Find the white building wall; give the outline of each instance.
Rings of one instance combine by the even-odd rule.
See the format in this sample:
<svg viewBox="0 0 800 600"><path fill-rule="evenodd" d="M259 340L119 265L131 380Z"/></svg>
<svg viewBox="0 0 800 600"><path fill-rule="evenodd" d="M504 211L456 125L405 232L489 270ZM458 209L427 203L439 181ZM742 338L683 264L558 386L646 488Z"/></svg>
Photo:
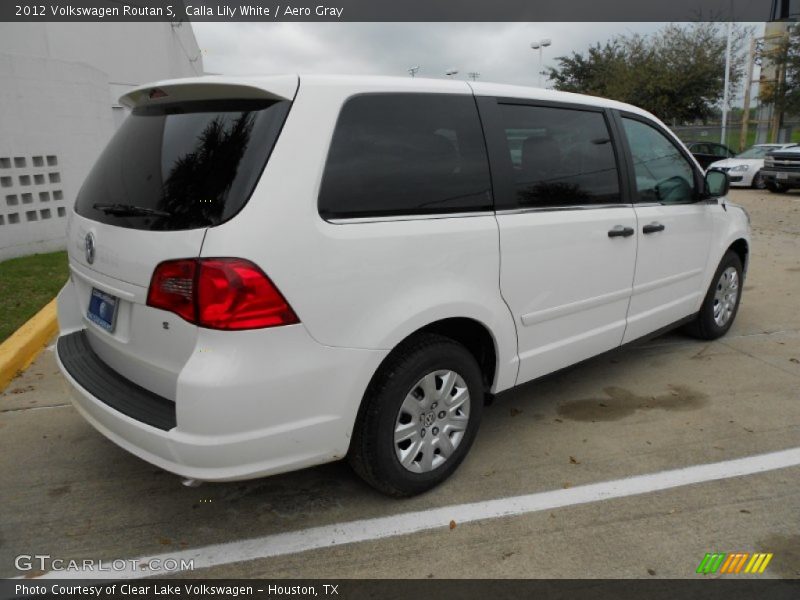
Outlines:
<svg viewBox="0 0 800 600"><path fill-rule="evenodd" d="M0 55L0 189L0 259L62 248L66 218L82 180L114 129L107 97L108 84L106 74L87 65L34 57L6 55Z"/></svg>
<svg viewBox="0 0 800 600"><path fill-rule="evenodd" d="M108 74L110 99L112 104L131 87L153 80L194 76L203 74L202 57L190 23L0 23L0 52L86 63Z"/></svg>
<svg viewBox="0 0 800 600"><path fill-rule="evenodd" d="M66 218L84 178L125 114L116 101L131 87L153 80L202 74L202 59L190 25L185 23L178 27L164 23L0 23L0 259L63 248Z"/></svg>

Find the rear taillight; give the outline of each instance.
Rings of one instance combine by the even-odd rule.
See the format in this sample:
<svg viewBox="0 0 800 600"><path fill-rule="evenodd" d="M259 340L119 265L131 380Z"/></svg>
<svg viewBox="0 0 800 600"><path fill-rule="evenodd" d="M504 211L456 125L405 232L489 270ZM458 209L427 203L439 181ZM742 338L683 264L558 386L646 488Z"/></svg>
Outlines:
<svg viewBox="0 0 800 600"><path fill-rule="evenodd" d="M186 320L192 322L196 322L196 308L194 296L195 283L198 261L194 259L167 261L159 264L153 274L148 292L147 305L174 312Z"/></svg>
<svg viewBox="0 0 800 600"><path fill-rule="evenodd" d="M246 260L223 258L219 259L201 259L198 277L198 325L216 329L251 329L293 324L299 322L297 316L278 290L270 280L258 267Z"/></svg>
<svg viewBox="0 0 800 600"><path fill-rule="evenodd" d="M255 265L247 260L235 258L207 258L167 261L158 265L153 275L148 293L147 305L173 312L190 322L212 329L237 330L263 328L298 323L299 319L279 291L265 274Z"/></svg>

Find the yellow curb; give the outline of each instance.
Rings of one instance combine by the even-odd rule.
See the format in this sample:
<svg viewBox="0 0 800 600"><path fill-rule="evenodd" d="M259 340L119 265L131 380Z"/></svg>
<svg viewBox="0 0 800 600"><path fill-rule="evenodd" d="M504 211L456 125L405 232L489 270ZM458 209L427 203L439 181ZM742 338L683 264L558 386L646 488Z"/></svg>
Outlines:
<svg viewBox="0 0 800 600"><path fill-rule="evenodd" d="M42 350L47 342L58 331L56 304L56 300L54 299L43 308L0 345L0 392L21 371L29 366Z"/></svg>

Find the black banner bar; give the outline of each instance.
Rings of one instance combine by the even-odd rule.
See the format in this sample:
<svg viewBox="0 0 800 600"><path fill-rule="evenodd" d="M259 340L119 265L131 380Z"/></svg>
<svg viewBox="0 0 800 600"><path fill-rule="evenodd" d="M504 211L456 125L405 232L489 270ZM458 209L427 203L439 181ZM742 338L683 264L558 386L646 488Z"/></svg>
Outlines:
<svg viewBox="0 0 800 600"><path fill-rule="evenodd" d="M76 580L0 580L0 598L39 598L123 600L138 598L170 600L179 599L205 600L239 598L246 600L275 598L355 600L399 600L435 598L485 599L590 600L735 600L742 598L765 600L796 600L800 595L800 580L740 579L732 578L723 579L698 577L686 580L428 580L272 580L149 579L118 581Z"/></svg>
<svg viewBox="0 0 800 600"><path fill-rule="evenodd" d="M29 0L3 0L0 4L0 21L46 21L57 22L80 21L257 21L379 22L635 22L724 21L757 22L790 17L789 11L780 0L442 0Z"/></svg>

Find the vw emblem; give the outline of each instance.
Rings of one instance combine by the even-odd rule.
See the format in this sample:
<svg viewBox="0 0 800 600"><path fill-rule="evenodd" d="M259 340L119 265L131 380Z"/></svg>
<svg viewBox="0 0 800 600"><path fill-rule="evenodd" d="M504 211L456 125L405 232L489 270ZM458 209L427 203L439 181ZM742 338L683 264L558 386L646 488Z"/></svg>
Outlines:
<svg viewBox="0 0 800 600"><path fill-rule="evenodd" d="M94 236L90 231L85 238L85 254L86 260L88 264L93 264L95 257L95 241Z"/></svg>

